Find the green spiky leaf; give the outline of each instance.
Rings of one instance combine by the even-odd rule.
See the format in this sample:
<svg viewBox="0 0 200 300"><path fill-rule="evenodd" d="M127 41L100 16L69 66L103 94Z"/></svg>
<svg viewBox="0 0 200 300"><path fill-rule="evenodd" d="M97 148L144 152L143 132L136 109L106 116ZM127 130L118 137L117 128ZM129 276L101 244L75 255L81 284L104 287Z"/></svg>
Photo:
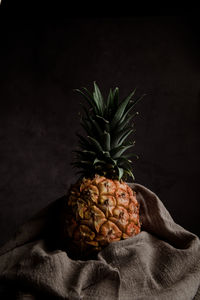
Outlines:
<svg viewBox="0 0 200 300"><path fill-rule="evenodd" d="M104 123L109 124L109 121L104 118L104 117L97 115L96 114L96 118L103 120L103 122L106 122Z"/></svg>
<svg viewBox="0 0 200 300"><path fill-rule="evenodd" d="M133 131L133 129L128 128L127 130L123 130L119 132L119 133L115 135L115 137L112 141L112 148L116 148L115 147L123 145L124 142L127 138Z"/></svg>
<svg viewBox="0 0 200 300"><path fill-rule="evenodd" d="M90 136L88 136L88 138L91 142L91 144L95 147L98 152L102 152L103 150L99 142L94 138Z"/></svg>
<svg viewBox="0 0 200 300"><path fill-rule="evenodd" d="M93 165L100 164L106 164L106 162L102 160L97 159L99 158L94 158L96 159L94 160Z"/></svg>
<svg viewBox="0 0 200 300"><path fill-rule="evenodd" d="M90 106L91 107L93 108L96 113L98 113L98 106L96 106L96 104L93 100L92 98L91 100L89 96L88 96L82 91L78 89L75 89L76 92L80 93L83 97L88 103Z"/></svg>
<svg viewBox="0 0 200 300"><path fill-rule="evenodd" d="M120 157L123 153L135 145L131 144L129 145L124 146L126 145L124 145L117 147L111 150L111 156L114 158Z"/></svg>
<svg viewBox="0 0 200 300"><path fill-rule="evenodd" d="M120 88L116 87L113 92L113 105L118 106L119 100L119 89Z"/></svg>
<svg viewBox="0 0 200 300"><path fill-rule="evenodd" d="M121 180L123 176L124 172L124 169L119 167L117 167L118 172L118 176L119 180Z"/></svg>
<svg viewBox="0 0 200 300"><path fill-rule="evenodd" d="M127 106L130 100L133 96L135 94L136 88L126 99L121 102L115 114L112 122L113 128L114 128L117 123L122 117Z"/></svg>
<svg viewBox="0 0 200 300"><path fill-rule="evenodd" d="M94 88L93 97L97 107L98 107L98 111L99 111L101 115L103 115L104 109L104 102L103 97L99 89L99 88L95 82L94 83Z"/></svg>
<svg viewBox="0 0 200 300"><path fill-rule="evenodd" d="M110 133L109 133L106 131L104 131L104 133L103 137L105 141L105 150L109 152L110 150Z"/></svg>

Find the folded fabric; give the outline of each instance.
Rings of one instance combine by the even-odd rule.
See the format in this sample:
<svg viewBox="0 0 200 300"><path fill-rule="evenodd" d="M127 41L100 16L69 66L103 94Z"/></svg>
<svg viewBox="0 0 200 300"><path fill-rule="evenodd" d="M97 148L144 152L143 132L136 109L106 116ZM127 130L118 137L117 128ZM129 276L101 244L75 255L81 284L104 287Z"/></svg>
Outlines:
<svg viewBox="0 0 200 300"><path fill-rule="evenodd" d="M129 184L135 191L140 204L142 231L138 235L128 239L112 243L99 253L96 259L80 260L73 259L61 246L59 228L61 215L66 201L66 197L59 198L26 223L16 232L15 236L0 249L0 300L10 296L13 299L64 299L75 300L79 299L88 300L110 300L114 299L125 300L147 300L156 299L163 300L167 299L178 300L200 299L200 241L198 237L175 223L159 198L150 190L139 184Z"/></svg>

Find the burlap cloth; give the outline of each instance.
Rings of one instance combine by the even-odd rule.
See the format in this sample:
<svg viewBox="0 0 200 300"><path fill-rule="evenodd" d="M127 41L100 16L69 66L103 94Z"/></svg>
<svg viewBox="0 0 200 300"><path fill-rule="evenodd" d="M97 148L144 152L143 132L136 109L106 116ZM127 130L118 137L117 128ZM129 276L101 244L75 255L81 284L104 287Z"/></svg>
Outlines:
<svg viewBox="0 0 200 300"><path fill-rule="evenodd" d="M0 299L48 299L59 299L110 300L115 299L126 300L133 299L137 300L156 299L179 300L200 299L200 242L197 236L187 231L175 223L162 203L155 194L143 186L138 184L131 185L136 192L141 209L142 232L136 236L123 241L113 243L99 253L97 258L84 261L72 259L60 245L58 227L60 214L66 201L65 197L57 200L34 217L20 228L12 239L0 249L0 278L1 294Z"/></svg>

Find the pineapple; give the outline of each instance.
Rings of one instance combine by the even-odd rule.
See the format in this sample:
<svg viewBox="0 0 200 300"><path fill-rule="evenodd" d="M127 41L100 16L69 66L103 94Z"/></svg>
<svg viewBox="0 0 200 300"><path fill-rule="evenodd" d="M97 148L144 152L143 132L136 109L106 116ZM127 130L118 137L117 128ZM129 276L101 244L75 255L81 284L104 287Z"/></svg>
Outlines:
<svg viewBox="0 0 200 300"><path fill-rule="evenodd" d="M136 104L144 95L134 101L132 99L135 93L135 89L125 100L119 101L119 89L110 90L107 100L104 100L97 84L94 81L94 90L92 94L86 88L75 90L82 95L87 102L88 106L83 105L84 114L81 119L81 124L86 133L86 137L78 134L79 144L79 150L74 151L77 157L73 163L74 167L78 168L81 175L80 179L70 187L67 198L68 199L65 218L65 234L69 242L71 248L83 257L95 252L96 253L112 242L118 241L122 239L126 239L139 233L141 229L141 225L139 217L139 205L136 198L136 194L125 181L129 178L135 179L132 172L132 162L130 158L135 155L126 151L134 146L134 141L126 141L134 130L130 123L133 117L139 113L130 114Z"/></svg>

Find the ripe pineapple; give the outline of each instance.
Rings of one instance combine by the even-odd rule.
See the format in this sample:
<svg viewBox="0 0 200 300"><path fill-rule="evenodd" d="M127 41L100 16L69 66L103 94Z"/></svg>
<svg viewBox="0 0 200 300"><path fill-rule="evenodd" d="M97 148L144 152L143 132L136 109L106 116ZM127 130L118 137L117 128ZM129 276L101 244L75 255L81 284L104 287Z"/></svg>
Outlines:
<svg viewBox="0 0 200 300"><path fill-rule="evenodd" d="M130 122L137 113L133 114L130 113L134 106L143 96L133 101L131 100L135 92L135 90L126 98L119 103L119 89L110 90L107 101L105 101L95 81L93 95L85 88L82 90L76 90L84 97L90 108L83 106L84 116L81 120L81 124L88 136L85 137L78 134L80 150L75 151L76 159L73 165L80 169L81 176L77 183L71 186L68 196L68 200L65 221L65 230L66 236L74 250L85 256L94 251L98 252L109 243L123 239L126 239L139 233L141 228L139 217L139 205L136 199L136 194L128 185L125 181L129 177L134 178L132 171L132 162L129 158L136 155L125 152L134 146L134 142L126 140L133 131L133 126L130 126Z"/></svg>

